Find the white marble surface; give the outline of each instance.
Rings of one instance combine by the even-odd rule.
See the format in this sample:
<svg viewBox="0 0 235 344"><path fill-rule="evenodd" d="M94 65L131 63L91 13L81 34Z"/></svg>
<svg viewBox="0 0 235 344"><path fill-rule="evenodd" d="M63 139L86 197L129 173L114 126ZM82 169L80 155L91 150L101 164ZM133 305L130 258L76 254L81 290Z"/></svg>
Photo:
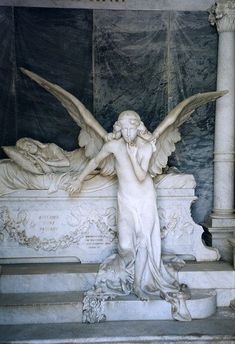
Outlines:
<svg viewBox="0 0 235 344"><path fill-rule="evenodd" d="M234 344L235 337L234 334L234 325L235 313L229 308L221 308L216 314L209 318L201 320L195 320L190 323L185 323L173 322L169 320L163 321L135 321L127 322L125 321L99 324L84 324L80 323L64 324L40 324L28 326L28 325L0 326L0 344L12 344L13 340L21 344L41 344L69 342L79 344L90 343L94 344L101 343L109 343L118 344L122 343L129 344L133 343L138 344L148 343L151 344L171 344L175 343L186 344L192 343L197 344L209 344L213 343L228 344Z"/></svg>
<svg viewBox="0 0 235 344"><path fill-rule="evenodd" d="M217 89L228 89L229 93L224 97L218 100L216 106L215 137L214 168L214 208L211 217L210 231L213 238L213 245L219 249L221 254L222 258L231 262L233 258L233 254L232 249L227 240L234 235L235 229L234 200L234 157L235 145L234 141L235 135L235 99L234 95L235 89L235 15L234 11L235 7L234 2L229 1L219 0L213 8L210 18L212 25L216 25L219 34L218 57Z"/></svg>
<svg viewBox="0 0 235 344"><path fill-rule="evenodd" d="M48 195L46 191L27 191L19 192L0 198L0 205L2 240L0 244L2 258L31 258L41 257L42 263L47 257L55 260L58 257L74 261L91 262L102 261L105 257L111 253L116 245L115 232L115 221L116 201L115 197L116 181L111 178L103 178L98 176L91 180L84 186L84 190L79 198L69 198L67 193L62 191L54 195ZM12 240L9 235L10 232L15 233ZM20 234L23 230L23 239Z"/></svg>
<svg viewBox="0 0 235 344"><path fill-rule="evenodd" d="M116 249L117 242L116 235L116 203L117 181L111 177L107 178L98 176L85 183L79 198L69 198L66 192L60 191L55 194L48 195L46 191L18 191L7 196L0 198L1 247L1 258L13 262L22 259L29 262L33 260L43 262L47 260L64 261L100 262ZM218 257L216 251L206 248L201 241L202 228L192 221L190 209L191 203L195 201L194 191L195 183L193 176L187 175L168 175L157 184L156 192L158 196L159 211L162 233L162 243L163 251L196 256L198 260L214 260ZM172 189L177 181L180 188Z"/></svg>
<svg viewBox="0 0 235 344"><path fill-rule="evenodd" d="M30 293L45 293L50 292L87 291L94 285L96 274L98 270L98 264L81 264L67 263L60 266L60 270L52 264L45 267L45 264L26 266L25 265L13 266L3 268L2 274L0 280L0 293ZM211 288L217 291L217 306L229 306L230 301L235 297L235 272L232 266L227 263L220 262L198 263L188 263L178 272L178 276L180 283L185 283L191 288L207 289Z"/></svg>
<svg viewBox="0 0 235 344"><path fill-rule="evenodd" d="M82 322L82 295L78 293L44 293L42 294L22 294L13 296L10 294L5 294L0 300L0 324L18 324L57 323Z"/></svg>
<svg viewBox="0 0 235 344"><path fill-rule="evenodd" d="M233 227L223 227L221 226L220 228L216 227L209 227L209 230L212 235L212 245L218 249L221 255L222 259L231 263L233 262L233 253L232 246L229 244L228 239L233 237L235 232L235 228Z"/></svg>
<svg viewBox="0 0 235 344"><path fill-rule="evenodd" d="M139 302L139 300L131 296L126 298L125 297L125 301L121 298L109 301L104 301L104 313L106 316L107 321L130 320L152 320L156 319L163 320L171 319L171 305L163 300L154 298L147 302ZM216 293L212 291L191 290L192 298L186 301L187 307L193 319L199 319L206 318L210 316L215 313L216 307Z"/></svg>
<svg viewBox="0 0 235 344"><path fill-rule="evenodd" d="M75 292L69 293L19 294L6 294L0 298L0 324L20 324L51 323L57 323L82 322L82 294ZM172 319L170 304L163 300L156 297L147 302L141 301L134 296L127 296L129 297L120 298L109 301L104 301L104 311L107 321L134 320L163 320ZM197 319L202 319L210 316L216 312L216 293L211 290L192 290L192 298L186 301L192 318Z"/></svg>
<svg viewBox="0 0 235 344"><path fill-rule="evenodd" d="M234 64L235 58L235 32L223 32L219 34L218 70L217 79L217 89L228 89L229 93L221 99L217 101L216 110L215 144L214 163L214 211L215 215L228 216L234 213L234 108L235 100L234 96L235 74Z"/></svg>
<svg viewBox="0 0 235 344"><path fill-rule="evenodd" d="M95 344L106 343L121 344L119 343L132 344L130 343L141 344L145 343L154 344L171 344L175 343L186 344L210 344L214 343L227 344L234 344L235 337L234 334L234 326L235 312L230 308L221 308L211 318L195 320L189 323L181 323L168 320L162 321L144 321L146 320L128 322L124 321L99 324L84 324L80 323L64 324L44 324L30 325L0 326L0 344L11 344L15 341L21 344L41 344L62 343L62 342L79 344L90 343Z"/></svg>
<svg viewBox="0 0 235 344"><path fill-rule="evenodd" d="M226 288L222 289L218 289L216 290L217 296L217 305L218 307L222 307L229 306L231 301L231 300L235 298L235 288L229 289L230 288Z"/></svg>

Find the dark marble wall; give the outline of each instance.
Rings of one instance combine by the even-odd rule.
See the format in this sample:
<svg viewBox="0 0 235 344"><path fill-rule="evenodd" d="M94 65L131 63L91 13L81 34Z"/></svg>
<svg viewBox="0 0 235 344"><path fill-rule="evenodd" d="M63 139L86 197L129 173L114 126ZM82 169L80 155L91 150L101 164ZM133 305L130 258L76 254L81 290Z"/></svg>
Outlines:
<svg viewBox="0 0 235 344"><path fill-rule="evenodd" d="M168 87L169 89L169 107L171 108L179 101L195 93L202 92L212 91L216 90L217 48L217 33L208 23L208 13L195 12L171 13L170 20L170 40L169 67L170 75ZM177 149L170 160L171 164L178 167L182 172L189 172L193 174L197 182L196 195L200 198L192 208L194 218L199 222L203 222L207 216L211 212L213 196L213 155L215 108L215 104L211 103L194 111L191 118L181 127L182 141L177 144Z"/></svg>
<svg viewBox="0 0 235 344"><path fill-rule="evenodd" d="M3 48L0 53L0 64L5 73L1 76L7 81L3 88L5 95L11 94L9 87L14 87L14 93L8 103L15 108L7 114L2 110L0 114L7 122L5 130L1 130L1 144L14 144L17 138L28 136L46 142L54 142L69 150L77 146L78 127L56 99L24 75L19 68L24 67L35 72L49 80L60 85L75 95L92 111L93 105L92 45L92 12L85 10L69 10L22 8L11 9L7 8L0 8L0 13L5 17L5 21L1 24L5 30L5 34L1 29ZM0 99L0 106L5 108L7 103L4 99ZM10 55L10 62L7 61Z"/></svg>
<svg viewBox="0 0 235 344"><path fill-rule="evenodd" d="M116 11L96 11L94 15L95 90L94 95L94 107L97 117L108 126L117 118L117 114L125 109L133 109L140 114L149 130L154 130L162 118L179 102L190 95L200 92L216 90L217 33L208 23L208 14L200 12L158 12L146 11L142 12ZM198 222L203 222L211 210L212 205L213 179L213 166L214 104L210 104L197 110L190 119L181 129L182 141L177 144L177 150L170 159L170 164L177 167L181 171L194 174L197 184L196 192L199 199L193 207L193 215Z"/></svg>
<svg viewBox="0 0 235 344"><path fill-rule="evenodd" d="M67 150L77 147L77 136L79 131L76 125L54 97L49 94L26 77L19 71L19 67L23 66L60 85L75 95L91 110L106 129L110 130L120 111L127 109L133 109L139 112L147 127L152 131L170 109L184 98L194 93L215 90L216 85L217 37L216 30L209 26L206 12L113 11L72 10L68 9L7 8L1 7L0 12L0 29L1 40L0 63L1 73L0 78L2 89L0 95L1 145L14 144L17 139L24 136L29 136L45 142L54 142ZM199 223L210 213L212 204L212 182L213 168L212 163L214 120L214 106L210 104L196 111L192 117L182 128L182 140L177 146L177 150L169 161L182 171L194 174L197 181L197 194L199 198L193 209L193 215Z"/></svg>
<svg viewBox="0 0 235 344"><path fill-rule="evenodd" d="M160 117L167 113L167 79L168 71L167 67L168 39L168 34L167 30L168 22L168 16L167 12L163 13L145 11L141 12L119 11L115 11L115 16L113 11L96 11L94 15L94 48L95 70L95 82L94 105L97 116L104 117L104 122L112 123L113 119L117 119L117 114L124 110L129 109L137 111L141 116L150 130L155 129Z"/></svg>
<svg viewBox="0 0 235 344"><path fill-rule="evenodd" d="M0 85L1 89L0 94L0 146L4 144L9 144L16 141L17 136L16 111L15 97L16 91L16 81L15 72L16 68L15 63L15 46L14 23L14 13L12 8L6 7L2 7L0 10L0 40L1 44L0 55Z"/></svg>

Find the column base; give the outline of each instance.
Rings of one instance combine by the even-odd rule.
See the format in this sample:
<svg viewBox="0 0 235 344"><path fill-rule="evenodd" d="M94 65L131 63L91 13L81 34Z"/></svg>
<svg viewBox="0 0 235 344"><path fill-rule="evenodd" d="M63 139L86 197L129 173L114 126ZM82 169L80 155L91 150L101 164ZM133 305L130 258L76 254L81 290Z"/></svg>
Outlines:
<svg viewBox="0 0 235 344"><path fill-rule="evenodd" d="M213 212L210 216L207 227L209 231L212 235L212 246L218 249L221 255L221 259L227 261L231 263L233 263L233 250L232 246L228 241L228 239L235 237L235 214L227 214L225 213L221 214L217 212Z"/></svg>
<svg viewBox="0 0 235 344"><path fill-rule="evenodd" d="M235 230L235 214L226 214L228 215L222 214L212 213L210 216L210 222L209 220L210 226L210 227L217 228L234 228Z"/></svg>
<svg viewBox="0 0 235 344"><path fill-rule="evenodd" d="M235 237L235 228L211 227L207 226L209 231L212 235L212 247L214 247L218 249L222 260L227 261L233 264L233 249L231 245L228 240L229 239Z"/></svg>
<svg viewBox="0 0 235 344"><path fill-rule="evenodd" d="M235 223L235 215L234 211L232 212L220 212L214 211L216 212L211 213L210 217L211 221L221 219L222 222L223 220L222 226L229 226L230 222L233 226Z"/></svg>

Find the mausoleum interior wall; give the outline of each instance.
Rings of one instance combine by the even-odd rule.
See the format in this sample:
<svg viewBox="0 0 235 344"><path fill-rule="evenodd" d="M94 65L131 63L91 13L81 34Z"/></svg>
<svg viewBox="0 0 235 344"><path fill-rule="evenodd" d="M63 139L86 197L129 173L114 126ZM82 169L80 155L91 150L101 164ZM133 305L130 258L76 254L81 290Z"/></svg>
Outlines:
<svg viewBox="0 0 235 344"><path fill-rule="evenodd" d="M24 67L61 86L72 93L82 101L106 129L112 130L112 125L120 112L129 108L139 112L147 127L152 131L170 109L183 99L195 93L216 90L217 44L218 38L216 30L208 24L208 12L156 11L124 11L44 8L0 7L0 64L1 68L0 79L1 88L0 97L0 145L14 145L18 138L29 137L45 142L54 142L68 151L76 148L79 129L56 99L20 72L20 66ZM183 172L191 173L195 176L197 184L196 194L199 198L193 207L193 215L196 222L203 222L206 216L211 213L213 192L213 160L214 118L215 108L213 103L200 107L181 129L182 139L170 160L170 164L175 166ZM1 150L1 158L5 157Z"/></svg>

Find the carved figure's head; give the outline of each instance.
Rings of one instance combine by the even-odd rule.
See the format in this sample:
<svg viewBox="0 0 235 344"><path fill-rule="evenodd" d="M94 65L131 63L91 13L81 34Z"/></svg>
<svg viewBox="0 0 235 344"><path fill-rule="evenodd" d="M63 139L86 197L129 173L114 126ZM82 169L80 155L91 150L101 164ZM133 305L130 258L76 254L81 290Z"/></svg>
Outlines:
<svg viewBox="0 0 235 344"><path fill-rule="evenodd" d="M16 143L16 147L24 151L32 154L36 154L37 153L39 148L43 148L44 146L43 144L36 140L34 140L30 138L20 138Z"/></svg>
<svg viewBox="0 0 235 344"><path fill-rule="evenodd" d="M121 136L128 143L134 142L137 136L138 136L148 141L152 141L152 135L146 128L141 120L139 115L135 111L129 110L128 110L121 112L119 115L118 120L114 125L114 138L119 139Z"/></svg>

